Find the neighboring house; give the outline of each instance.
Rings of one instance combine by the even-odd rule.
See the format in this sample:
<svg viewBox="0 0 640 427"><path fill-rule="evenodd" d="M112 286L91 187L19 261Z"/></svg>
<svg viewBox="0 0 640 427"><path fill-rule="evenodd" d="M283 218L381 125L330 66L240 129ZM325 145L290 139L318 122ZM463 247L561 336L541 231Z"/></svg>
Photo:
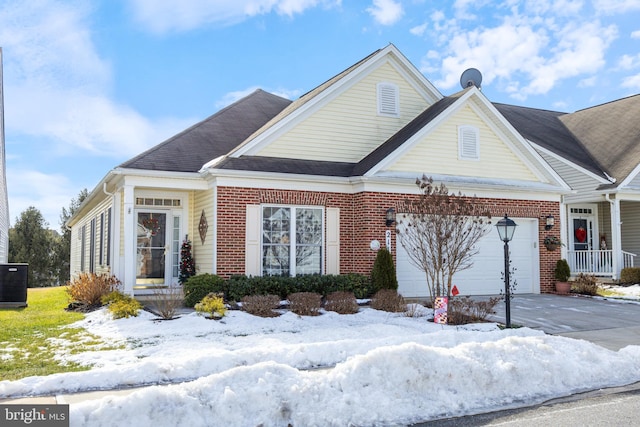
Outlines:
<svg viewBox="0 0 640 427"><path fill-rule="evenodd" d="M6 181L6 167L5 144L4 109L3 71L3 66L2 49L0 46L0 263L8 263L9 239L9 216L8 195Z"/></svg>
<svg viewBox="0 0 640 427"><path fill-rule="evenodd" d="M541 244L548 234L558 235L568 227L565 218L570 215L563 202L578 197L571 177L561 178L566 171L598 185L609 183L603 168L565 127L560 114L491 103L475 85L445 97L391 44L360 61L293 102L258 90L188 129L108 172L67 224L72 227L71 274L83 271L109 272L121 279L127 292L138 295L177 284L180 246L188 234L199 273L263 275L370 273L375 257L371 242L375 240L389 246L396 260L400 293L408 297L428 296L424 273L411 265L392 228L385 225L385 214L390 207L398 210L403 200L419 195L415 180L424 174L458 192L476 196L496 220L506 214L519 225L510 247L517 288L520 293L553 292L555 261L575 246L551 253ZM498 294L503 287L503 244L494 230L481 240L474 267L455 276L455 282L463 295ZM546 217L554 216L556 227L546 231Z"/></svg>

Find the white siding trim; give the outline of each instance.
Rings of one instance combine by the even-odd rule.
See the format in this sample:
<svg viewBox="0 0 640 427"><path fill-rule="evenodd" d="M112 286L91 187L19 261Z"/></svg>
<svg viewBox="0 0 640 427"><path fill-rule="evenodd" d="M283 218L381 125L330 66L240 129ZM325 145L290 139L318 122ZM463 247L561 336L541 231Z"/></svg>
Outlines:
<svg viewBox="0 0 640 427"><path fill-rule="evenodd" d="M245 274L248 276L259 276L261 272L261 205L246 205L246 223L245 246Z"/></svg>
<svg viewBox="0 0 640 427"><path fill-rule="evenodd" d="M326 263L325 274L340 274L340 208L326 208Z"/></svg>

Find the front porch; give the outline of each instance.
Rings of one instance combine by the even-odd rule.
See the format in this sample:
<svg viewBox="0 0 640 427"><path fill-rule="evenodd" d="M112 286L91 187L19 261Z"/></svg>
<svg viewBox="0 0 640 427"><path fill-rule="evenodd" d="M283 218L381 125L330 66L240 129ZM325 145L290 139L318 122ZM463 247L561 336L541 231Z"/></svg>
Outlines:
<svg viewBox="0 0 640 427"><path fill-rule="evenodd" d="M614 250L567 250L567 259L573 276L583 273L583 274L616 279L618 275L614 268ZM617 258L622 260L621 268L634 267L634 260L637 255L626 251L622 251L621 256Z"/></svg>

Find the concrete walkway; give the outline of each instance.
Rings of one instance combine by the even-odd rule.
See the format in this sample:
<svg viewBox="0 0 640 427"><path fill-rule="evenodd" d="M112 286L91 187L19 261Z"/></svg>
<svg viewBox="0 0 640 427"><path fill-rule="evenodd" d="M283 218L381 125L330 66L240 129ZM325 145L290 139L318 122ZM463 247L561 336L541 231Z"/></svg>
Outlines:
<svg viewBox="0 0 640 427"><path fill-rule="evenodd" d="M640 302L587 297L574 295L526 294L528 295L515 295L511 302L511 325L519 325L542 331L549 334L590 341L610 350L618 350L628 345L640 345ZM490 316L489 320L505 323L505 304L501 301L495 308L497 314Z"/></svg>

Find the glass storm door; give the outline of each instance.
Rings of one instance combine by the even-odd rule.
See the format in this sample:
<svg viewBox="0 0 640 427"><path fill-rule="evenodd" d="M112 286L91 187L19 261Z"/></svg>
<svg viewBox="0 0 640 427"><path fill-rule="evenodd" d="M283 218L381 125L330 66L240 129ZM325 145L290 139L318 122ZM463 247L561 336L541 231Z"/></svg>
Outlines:
<svg viewBox="0 0 640 427"><path fill-rule="evenodd" d="M136 285L166 285L167 265L166 258L168 245L167 234L167 213L143 211L139 211L137 216L136 273Z"/></svg>

